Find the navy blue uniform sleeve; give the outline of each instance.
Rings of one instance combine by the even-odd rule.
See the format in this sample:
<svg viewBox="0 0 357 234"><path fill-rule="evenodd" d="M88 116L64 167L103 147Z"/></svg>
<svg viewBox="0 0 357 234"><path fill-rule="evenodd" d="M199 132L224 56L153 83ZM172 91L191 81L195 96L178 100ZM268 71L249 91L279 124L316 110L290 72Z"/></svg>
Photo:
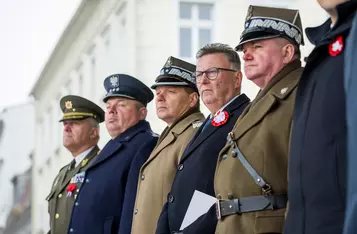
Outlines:
<svg viewBox="0 0 357 234"><path fill-rule="evenodd" d="M165 205L164 205L159 218L158 220L157 227L155 234L170 234L170 231L168 221L168 204L166 201Z"/></svg>
<svg viewBox="0 0 357 234"><path fill-rule="evenodd" d="M145 162L148 158L151 152L155 146L158 138L155 137L151 140L140 147L135 155L130 167L128 174L127 182L126 184L122 211L119 228L118 234L131 234L131 229L132 223L133 211L135 203L137 189L138 179L141 167Z"/></svg>
<svg viewBox="0 0 357 234"><path fill-rule="evenodd" d="M348 168L347 179L348 183L347 196L347 209L345 219L344 234L353 234L357 233L357 180L356 173L357 159L356 155L357 151L357 147L356 143L357 139L357 111L356 107L357 101L357 74L356 76L357 66L357 14L356 14L354 18L352 27L346 44L345 61L345 81L346 99L346 103L348 134Z"/></svg>

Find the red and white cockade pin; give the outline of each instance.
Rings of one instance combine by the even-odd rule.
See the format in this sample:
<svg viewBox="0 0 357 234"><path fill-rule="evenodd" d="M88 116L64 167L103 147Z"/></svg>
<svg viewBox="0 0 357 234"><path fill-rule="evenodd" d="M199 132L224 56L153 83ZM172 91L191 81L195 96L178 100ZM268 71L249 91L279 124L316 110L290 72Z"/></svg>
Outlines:
<svg viewBox="0 0 357 234"><path fill-rule="evenodd" d="M76 184L72 183L68 185L67 190L67 197L73 196L72 195L72 194L76 188Z"/></svg>
<svg viewBox="0 0 357 234"><path fill-rule="evenodd" d="M338 36L336 40L329 45L329 54L332 56L336 56L342 52L344 47L343 41L343 37L342 36Z"/></svg>
<svg viewBox="0 0 357 234"><path fill-rule="evenodd" d="M215 115L211 122L213 126L220 126L224 124L228 121L229 115L227 111L218 111Z"/></svg>

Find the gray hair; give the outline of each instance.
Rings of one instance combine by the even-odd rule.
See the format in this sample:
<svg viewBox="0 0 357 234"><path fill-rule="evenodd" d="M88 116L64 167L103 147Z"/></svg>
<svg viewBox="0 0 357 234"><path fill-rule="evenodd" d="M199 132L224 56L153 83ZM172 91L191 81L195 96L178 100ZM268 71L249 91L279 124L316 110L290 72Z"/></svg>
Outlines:
<svg viewBox="0 0 357 234"><path fill-rule="evenodd" d="M89 119L93 128L98 128L99 130L99 122L93 118L91 116Z"/></svg>
<svg viewBox="0 0 357 234"><path fill-rule="evenodd" d="M233 68L239 71L241 70L241 64L240 59L238 54L233 48L226 44L218 43L212 43L206 45L200 49L198 51L196 55L196 59L198 59L208 54L223 53L227 59L231 64Z"/></svg>

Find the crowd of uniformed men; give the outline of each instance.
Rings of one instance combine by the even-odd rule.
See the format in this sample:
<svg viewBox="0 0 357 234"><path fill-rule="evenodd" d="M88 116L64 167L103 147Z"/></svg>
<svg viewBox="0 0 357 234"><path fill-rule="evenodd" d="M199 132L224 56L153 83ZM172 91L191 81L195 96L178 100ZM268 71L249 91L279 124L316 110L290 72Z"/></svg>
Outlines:
<svg viewBox="0 0 357 234"><path fill-rule="evenodd" d="M356 48L357 29L348 37L357 7L357 0L317 0L331 17L320 26L306 29L307 38L316 46L307 58L305 68L301 66L300 47L304 45L302 21L297 10L256 6L249 7L239 43L234 49L225 44L215 43L206 45L197 52L196 66L171 56L167 60L150 89L138 79L126 74L114 74L104 79L105 97L105 111L92 102L82 97L71 95L62 98L60 104L63 114L63 143L73 156L72 162L62 168L54 181L48 196L50 223L50 234L170 234L174 233L193 234L262 234L273 233L296 234L341 234L357 234L356 208L352 203L347 203L347 181L354 186L353 181L347 179L347 132L346 109L344 82L344 69L349 72L346 76L346 89L357 85L351 71L357 59ZM187 226L182 224L195 190L214 197L218 200L196 219L192 219ZM154 134L146 120L148 103L154 99L152 88L156 94L155 99L157 117L168 124L160 136ZM253 101L241 91L242 70L247 78L261 89ZM99 138L99 123L104 122L111 139L100 151L97 145ZM200 111L200 98L211 113L205 118ZM245 64L243 68L237 52L241 52ZM344 66L345 54L349 61L350 67ZM349 95L351 106L357 103ZM346 206L350 211L345 215Z"/></svg>

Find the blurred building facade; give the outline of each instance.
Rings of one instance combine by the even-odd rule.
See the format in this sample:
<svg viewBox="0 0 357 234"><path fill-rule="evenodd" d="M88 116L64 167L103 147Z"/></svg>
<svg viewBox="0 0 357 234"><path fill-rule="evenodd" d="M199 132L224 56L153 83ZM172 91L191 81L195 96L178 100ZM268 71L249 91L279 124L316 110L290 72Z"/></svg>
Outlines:
<svg viewBox="0 0 357 234"><path fill-rule="evenodd" d="M31 234L31 182L32 172L30 167L26 172L14 176L12 180L13 188L13 202L11 210L8 215L5 228L2 234Z"/></svg>
<svg viewBox="0 0 357 234"><path fill-rule="evenodd" d="M211 42L221 42L229 44L233 47L238 43L240 34L243 29L247 9L250 4L285 7L300 10L304 27L317 25L324 21L328 16L320 9L315 1L304 0L165 0L83 0L58 42L31 92L36 101L36 141L34 155L32 175L32 234L46 233L49 228L46 197L50 191L50 186L59 169L72 160L68 151L62 147L62 126L58 122L61 116L59 101L62 96L69 94L80 95L90 99L103 107L102 97L105 93L103 86L104 78L115 73L128 73L140 79L148 85L152 84L169 55L176 56L194 63L195 54L200 47ZM154 101L148 105L148 118L154 130L159 134L166 125L155 117ZM258 90L252 83L244 80L242 91L246 93L253 99ZM101 128L100 148L109 138L104 125ZM308 43L302 50L302 55L306 57L313 47ZM207 115L207 111L201 104L203 110Z"/></svg>
<svg viewBox="0 0 357 234"><path fill-rule="evenodd" d="M26 209L21 209L14 212L14 208L19 204L23 204L19 194L22 193L24 177L18 175L31 174L28 170L29 170L33 156L35 139L35 123L34 106L32 101L28 101L30 102L5 108L0 114L0 189L1 193L0 206L0 230L5 231L9 222L9 218L11 215L16 213L16 218L11 221L11 225L17 225L21 226L17 218L23 214ZM28 181L28 186L30 186L32 182ZM16 187L17 181L20 181ZM21 177L19 180L15 178Z"/></svg>

